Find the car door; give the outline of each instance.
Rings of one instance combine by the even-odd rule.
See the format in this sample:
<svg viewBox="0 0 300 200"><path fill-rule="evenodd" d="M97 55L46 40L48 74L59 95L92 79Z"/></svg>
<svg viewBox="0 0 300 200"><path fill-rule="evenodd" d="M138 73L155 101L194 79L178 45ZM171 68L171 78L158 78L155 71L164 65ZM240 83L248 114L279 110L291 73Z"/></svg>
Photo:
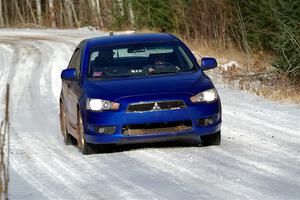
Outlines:
<svg viewBox="0 0 300 200"><path fill-rule="evenodd" d="M81 95L81 87L80 87L82 79L80 78L81 76L81 62L82 50L81 48L77 48L74 53L71 60L69 65L68 68L75 68L76 70L76 79L72 80L69 80L66 85L67 85L67 92L68 96L66 104L67 108L67 112L68 122L68 129L71 134L76 137L77 136L76 132L77 120L77 110L78 100Z"/></svg>
<svg viewBox="0 0 300 200"><path fill-rule="evenodd" d="M64 106L66 115L67 124L67 128L69 131L69 112L70 96L69 88L72 82L72 80L67 79L63 79L62 82L62 94ZM67 69L73 68L75 62L76 52L77 51L75 51L72 56L67 68L69 68Z"/></svg>

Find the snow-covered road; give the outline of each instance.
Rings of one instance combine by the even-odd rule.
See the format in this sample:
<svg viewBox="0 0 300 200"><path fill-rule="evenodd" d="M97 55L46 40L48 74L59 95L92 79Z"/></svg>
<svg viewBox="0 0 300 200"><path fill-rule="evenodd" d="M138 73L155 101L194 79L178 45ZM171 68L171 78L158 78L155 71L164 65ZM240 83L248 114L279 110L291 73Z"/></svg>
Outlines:
<svg viewBox="0 0 300 200"><path fill-rule="evenodd" d="M176 143L145 145L136 145L119 149L114 153L83 156L75 146L64 146L59 128L58 111L58 97L60 90L60 71L66 66L75 47L83 38L97 36L103 33L84 30L63 31L45 30L20 30L0 29L0 92L2 105L6 82L10 84L10 166L9 199L175 199L300 199L300 105L285 105L273 102L238 91L219 86L218 90L222 99L223 109L222 145L218 146L202 147L183 145ZM0 121L3 120L3 110L0 110Z"/></svg>

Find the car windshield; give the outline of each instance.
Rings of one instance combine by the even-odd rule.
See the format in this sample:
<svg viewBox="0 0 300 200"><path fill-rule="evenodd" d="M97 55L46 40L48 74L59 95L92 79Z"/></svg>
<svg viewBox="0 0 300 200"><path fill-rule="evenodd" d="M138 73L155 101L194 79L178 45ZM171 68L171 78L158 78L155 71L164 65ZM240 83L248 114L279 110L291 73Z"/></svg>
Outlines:
<svg viewBox="0 0 300 200"><path fill-rule="evenodd" d="M88 74L89 78L107 79L116 77L143 76L163 74L174 73L178 73L197 70L196 68L182 47L177 44L169 44L159 43L157 44L134 44L118 47L114 46L95 48L90 52L89 63L89 70Z"/></svg>

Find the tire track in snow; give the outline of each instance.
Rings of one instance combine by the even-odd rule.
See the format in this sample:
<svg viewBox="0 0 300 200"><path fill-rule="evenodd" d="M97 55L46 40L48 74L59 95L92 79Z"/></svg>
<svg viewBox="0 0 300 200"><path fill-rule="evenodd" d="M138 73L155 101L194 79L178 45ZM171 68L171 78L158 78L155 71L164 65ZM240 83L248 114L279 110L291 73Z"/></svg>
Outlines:
<svg viewBox="0 0 300 200"><path fill-rule="evenodd" d="M14 99L12 106L12 127L16 130L13 132L16 133L22 131L16 138L14 134L12 134L12 150L16 146L22 147L29 150L34 147L38 147L38 145L33 146L34 143L32 142L36 136L34 134L36 130L32 129L31 126L32 122L38 123L37 119L30 112L34 110L35 106L33 102L34 97L31 92L33 88L28 84L31 79L31 73L36 71L34 63L36 62L39 63L38 60L40 53L37 48L33 46L25 44L20 41L15 44L17 50L14 53L14 58L17 58L11 62L15 65L18 70L14 71L11 81L12 88L12 95ZM23 158L19 160L13 158L16 156L12 156L12 168L16 170L18 173L22 173L23 177L27 180L30 180L31 184L38 183L37 188L42 193L52 188L46 185L48 184L42 184L35 180L35 176L39 175L39 171L33 173L32 169L37 169L36 165L32 166L30 164L32 163L27 162L27 167L22 172L22 167L24 162L26 162ZM29 145L21 142L23 141L17 138L25 138L30 140ZM49 194L49 198L54 198L53 194ZM27 129L31 130L29 132L23 131ZM26 176L29 172L31 176ZM24 122L21 124L17 123L19 122ZM29 158L33 156L29 154ZM42 141L44 140L40 140L39 143Z"/></svg>
<svg viewBox="0 0 300 200"><path fill-rule="evenodd" d="M39 86L35 84L38 78L42 76L43 70L49 69L45 66L41 66L40 56L39 58L30 63L36 63L35 68L25 69L27 71L31 71L31 78L25 74L27 72L20 71L21 76L26 75L26 80L29 81L27 87L32 88L30 95L27 94L28 98L35 106L29 105L30 107L27 114L29 117L33 119L39 124L36 128L40 131L44 128L40 127L47 127L45 121L48 123L52 121L52 123L49 124L51 128L55 124L53 120L50 119L51 115L50 116L43 110L48 108L42 108L38 105L41 104L41 99L39 95L36 95L38 90L39 90ZM39 172L46 172L46 177L41 178L37 183L41 184L45 181L45 185L51 180L53 187L42 188L42 192L48 194L52 194L48 198L57 198L56 192L58 187L54 185L61 185L57 181L58 179L62 183L67 183L67 180L63 179L56 168L58 166L54 164L50 165L48 163L48 157L39 157L35 156L36 154L32 152L31 157L33 161L33 166L25 166L23 172L30 171L30 169L35 169ZM26 149L30 149L30 146L40 147L40 142L49 138L42 136L40 132L32 131L27 133L29 135L29 141L21 143L25 146ZM69 185L67 192L68 196L73 193L77 193ZM33 115L30 117L31 113L40 113L39 118L35 119ZM26 86L26 81L18 76L14 76L19 80L23 80L23 85ZM55 135L46 131L44 132L50 136L56 137ZM35 51L42 45L40 44L36 44ZM29 174L26 178L30 180L30 177L34 174ZM26 87L23 88L24 93L27 92ZM49 49L43 47L43 50L46 50L47 53ZM51 152L47 155L56 155ZM37 143L32 142L37 138ZM91 196L87 196L87 200L91 198ZM50 94L49 96L52 101L52 95ZM16 163L15 166L17 166L21 163ZM18 166L17 171L21 171ZM16 121L23 120L21 119L16 119ZM63 171L65 172L61 174L66 174L67 171ZM37 55L41 55L40 51ZM43 151L42 147L39 151ZM26 98L25 94L22 96ZM46 192L48 190L53 192ZM29 143L31 145L25 145ZM26 134L24 132L21 134ZM21 140L17 140L20 142ZM36 55L37 53L33 54ZM37 68L40 67L40 69ZM50 103L53 104L53 102Z"/></svg>
<svg viewBox="0 0 300 200"><path fill-rule="evenodd" d="M142 152L143 156L135 155L144 162L150 163L151 167L158 170L163 169L164 173L168 173L168 176L173 176L173 178L182 183L182 187L186 187L187 190L190 190L190 194L193 193L193 196L188 196L188 199L193 199L199 197L207 199L231 199L252 198L268 198L268 196L260 192L240 184L236 181L228 179L224 179L225 175L223 175L215 170L207 168L202 168L200 165L194 167L195 163L188 165L187 163L180 154L171 155L162 151L158 150L154 152ZM207 165L210 162L209 159L197 158L195 161L199 162L199 164L203 162ZM214 192L209 195L211 196L202 196L205 191L209 191L211 187L214 188ZM212 170L213 173L208 173L207 169ZM246 191L252 194L251 196L244 192ZM216 165L221 163L214 162L215 166ZM220 167L215 167L218 169ZM222 180L222 182L218 181Z"/></svg>
<svg viewBox="0 0 300 200"><path fill-rule="evenodd" d="M4 94L5 86L8 82L7 83L9 67L12 53L13 51L13 47L7 42L1 42L0 40L0 93L1 103L4 99ZM4 109L5 108L0 108L0 121L3 120L2 113L2 112ZM2 107L2 104L1 105Z"/></svg>
<svg viewBox="0 0 300 200"><path fill-rule="evenodd" d="M39 77L43 77L47 72L40 70L43 69L47 69L49 68L45 66L41 66L41 64L40 60L43 60L46 64L48 61L42 58L39 58L39 60L35 60L35 68L30 70L36 73L32 74L31 79L28 79L30 83L29 83L31 90L32 88L30 96L32 100L31 100L36 106L37 104L37 108L34 107L31 111L31 112L35 113L40 112L40 117L38 120L40 123L44 123L40 120L46 118L47 118L47 114L44 111L45 108L39 107L40 101L41 100L40 96L36 96L37 100L34 98L34 94L41 88L39 86L35 84L37 81L36 79ZM32 152L31 155L31 160L33 160L33 163L41 163L38 165L28 166L27 170L26 171L26 166L23 170L19 168L18 167L18 171L23 171L23 174L30 169L34 168L38 171L45 171L48 177L48 178L42 177L44 178L38 182L43 183L43 179L48 182L51 177L56 177L55 179L61 180L58 182L55 180L53 185L59 185L59 182L64 183L65 186L69 184L68 180L63 179L57 172L57 167L63 165L56 165L59 163L54 163L53 165L49 165L47 162L48 158L44 159L40 159L44 157L40 157L36 156L36 153ZM38 147L39 147L39 143L44 139L38 132L33 131L29 133L26 134L31 134L32 136L28 140L28 142L24 141L22 142L23 137L18 141L24 144L26 149L30 148L29 144L26 146L28 143L33 146ZM42 49L46 52L50 52L51 54L51 50L46 48L46 47L41 48L42 45L39 42L39 44L38 45L36 41L33 45L35 49L39 49L39 53L37 54L41 55L41 49ZM74 192L76 195L76 192L81 191L81 195L88 199L92 198L90 197L92 196L85 196L85 193L78 188L76 190L78 191L74 191L69 187L68 186L68 190L73 191L69 193L68 196L69 195ZM125 190L119 187L119 191L124 191L122 192L126 194L126 196L130 197L130 196L134 197L135 195L131 194ZM52 196L56 193L54 189L50 187L46 189L52 191L52 195L48 197L52 198L57 198L57 196ZM28 173L27 174L26 178L30 180L30 178L33 174ZM55 151L53 152L49 152L48 155L55 155ZM62 171L60 172L66 175L68 171ZM41 188L41 192L45 192L45 188ZM43 151L42 148L37 150L39 151ZM20 71L20 74L24 75L24 73ZM33 182L37 183L37 181L33 179ZM77 181L80 181L78 180L73 180L73 183ZM37 66L42 67L39 69L37 69ZM21 78L19 77L15 76L19 79ZM80 171L78 171L78 174L80 174ZM123 182L120 179L119 182ZM19 162L15 165L20 164ZM48 114L48 118L50 117ZM47 132L44 133L48 134ZM36 110L36 112L33 111ZM146 191L143 192L146 193Z"/></svg>

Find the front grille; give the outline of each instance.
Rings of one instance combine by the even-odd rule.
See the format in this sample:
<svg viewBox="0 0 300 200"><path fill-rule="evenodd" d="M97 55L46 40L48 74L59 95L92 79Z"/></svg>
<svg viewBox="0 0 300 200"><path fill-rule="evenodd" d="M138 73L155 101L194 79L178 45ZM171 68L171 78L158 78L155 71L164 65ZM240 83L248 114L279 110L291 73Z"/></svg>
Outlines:
<svg viewBox="0 0 300 200"><path fill-rule="evenodd" d="M144 124L130 125L126 125L122 127L122 134L125 135L133 136L142 135L152 134L167 133L173 133L187 131L192 129L192 122L189 120L185 121L168 122L160 123L154 123Z"/></svg>
<svg viewBox="0 0 300 200"><path fill-rule="evenodd" d="M180 100L175 100L177 101L167 101L149 102L142 102L138 103L130 104L127 109L127 112L144 112L148 111L167 110L172 110L186 108L186 106L184 102Z"/></svg>

